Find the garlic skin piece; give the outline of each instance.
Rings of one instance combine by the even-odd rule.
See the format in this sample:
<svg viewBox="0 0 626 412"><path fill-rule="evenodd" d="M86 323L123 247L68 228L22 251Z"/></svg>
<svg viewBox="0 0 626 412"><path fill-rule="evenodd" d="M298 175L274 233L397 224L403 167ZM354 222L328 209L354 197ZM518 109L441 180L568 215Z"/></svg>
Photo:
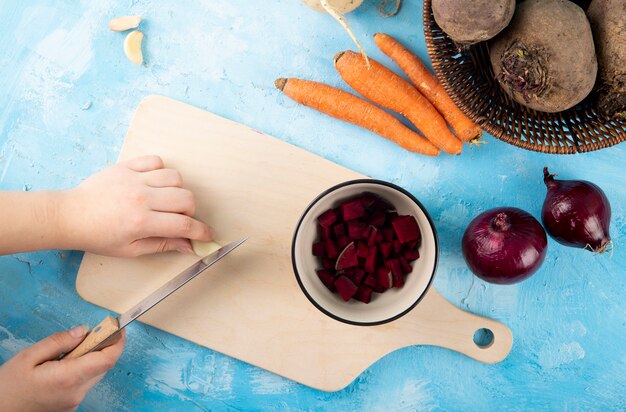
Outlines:
<svg viewBox="0 0 626 412"><path fill-rule="evenodd" d="M134 30L127 35L124 42L124 51L128 59L133 63L139 65L143 63L142 47L143 33L137 30Z"/></svg>
<svg viewBox="0 0 626 412"><path fill-rule="evenodd" d="M214 241L208 242L204 242L195 240L191 240L192 248L195 254L199 256L204 257L216 251L222 247L220 244Z"/></svg>
<svg viewBox="0 0 626 412"><path fill-rule="evenodd" d="M122 16L111 19L109 23L109 29L112 31L120 32L124 31L138 27L141 21L141 16Z"/></svg>

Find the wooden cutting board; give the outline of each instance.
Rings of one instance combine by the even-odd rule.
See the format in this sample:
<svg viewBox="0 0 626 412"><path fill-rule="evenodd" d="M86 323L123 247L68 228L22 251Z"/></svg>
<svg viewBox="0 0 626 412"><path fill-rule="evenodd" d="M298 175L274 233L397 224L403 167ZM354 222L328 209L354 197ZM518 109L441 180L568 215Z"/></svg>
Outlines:
<svg viewBox="0 0 626 412"><path fill-rule="evenodd" d="M494 363L506 358L512 344L511 331L501 323L462 311L449 303L432 287L414 310L398 320L381 326L352 326L331 319L316 309L300 290L292 270L290 248L293 231L302 212L317 195L332 185L364 176L245 126L165 97L149 96L140 103L120 154L120 161L144 154L160 154L167 167L179 169L184 178L185 186L196 194L197 217L212 224L216 230L218 240L229 241L250 235L249 240L229 256L140 318L142 322L314 388L326 391L337 391L348 385L369 366L388 353L408 345L434 345L455 350L482 362ZM194 257L171 253L130 259L114 258L85 254L77 278L77 291L85 300L118 313L125 311L193 262ZM473 342L473 334L479 328L488 328L495 334L492 344L482 349Z"/></svg>

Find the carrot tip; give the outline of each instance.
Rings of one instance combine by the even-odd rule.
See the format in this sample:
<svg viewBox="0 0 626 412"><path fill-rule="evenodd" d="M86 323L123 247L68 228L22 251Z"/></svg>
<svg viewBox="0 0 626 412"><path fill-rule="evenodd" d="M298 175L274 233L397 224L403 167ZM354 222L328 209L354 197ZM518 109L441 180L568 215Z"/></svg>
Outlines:
<svg viewBox="0 0 626 412"><path fill-rule="evenodd" d="M284 88L287 82L287 79L285 78L279 78L274 81L275 86L280 90L283 91Z"/></svg>
<svg viewBox="0 0 626 412"><path fill-rule="evenodd" d="M347 52L345 51L341 51L343 52L339 52L334 55L333 60L334 64L337 64L338 60Z"/></svg>

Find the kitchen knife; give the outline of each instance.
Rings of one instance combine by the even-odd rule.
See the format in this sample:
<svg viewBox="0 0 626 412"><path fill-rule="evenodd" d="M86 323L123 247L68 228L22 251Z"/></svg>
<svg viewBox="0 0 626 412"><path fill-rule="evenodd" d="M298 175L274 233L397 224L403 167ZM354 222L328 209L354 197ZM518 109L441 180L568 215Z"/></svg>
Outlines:
<svg viewBox="0 0 626 412"><path fill-rule="evenodd" d="M214 264L247 240L247 237L243 239L233 242L223 247L201 259L186 269L145 298L129 310L117 317L108 316L88 333L82 343L73 350L63 357L69 359L79 357L94 350L98 350L116 343L122 329L181 287Z"/></svg>

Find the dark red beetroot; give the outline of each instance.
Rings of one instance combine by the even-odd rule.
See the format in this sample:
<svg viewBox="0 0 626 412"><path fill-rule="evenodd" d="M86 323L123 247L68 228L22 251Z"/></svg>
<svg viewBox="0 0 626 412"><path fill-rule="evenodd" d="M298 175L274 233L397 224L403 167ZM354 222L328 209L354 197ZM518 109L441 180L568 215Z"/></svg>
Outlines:
<svg viewBox="0 0 626 412"><path fill-rule="evenodd" d="M333 291L335 290L334 283L335 278L334 273L329 270L323 270L317 270L318 277L319 277L326 287Z"/></svg>
<svg viewBox="0 0 626 412"><path fill-rule="evenodd" d="M372 297L372 292L382 293L392 287L402 287L405 282L404 277L413 270L409 262L419 259L418 250L421 236L415 220L412 216L398 216L389 203L372 194L349 199L336 208L324 212L318 219L319 240L312 245L312 253L321 260L323 270L318 271L318 277L331 291L339 293L344 300L355 299L368 304Z"/></svg>
<svg viewBox="0 0 626 412"><path fill-rule="evenodd" d="M413 216L399 216L391 222L392 224L398 239L401 243L405 243L416 240L421 238L421 234L416 220Z"/></svg>
<svg viewBox="0 0 626 412"><path fill-rule="evenodd" d="M369 303L371 300L372 290L373 289L367 286L362 285L360 286L359 286L354 298L364 303Z"/></svg>
<svg viewBox="0 0 626 412"><path fill-rule="evenodd" d="M338 271L343 270L357 266L358 262L357 260L356 247L353 241L347 245L339 255L336 262L335 269Z"/></svg>
<svg viewBox="0 0 626 412"><path fill-rule="evenodd" d="M346 302L351 299L357 291L358 287L354 283L354 282L347 277L343 275L341 275L334 281L334 285L337 291Z"/></svg>
<svg viewBox="0 0 626 412"><path fill-rule="evenodd" d="M344 221L348 221L359 218L365 216L365 209L361 200L359 199L354 199L349 201L345 202L340 206L343 218Z"/></svg>

